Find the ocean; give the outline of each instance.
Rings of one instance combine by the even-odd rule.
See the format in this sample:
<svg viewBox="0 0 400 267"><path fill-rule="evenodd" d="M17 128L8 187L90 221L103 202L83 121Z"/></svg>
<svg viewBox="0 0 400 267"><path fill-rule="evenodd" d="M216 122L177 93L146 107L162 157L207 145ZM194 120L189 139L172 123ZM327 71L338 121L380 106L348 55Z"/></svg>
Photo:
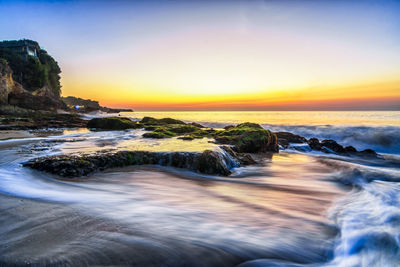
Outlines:
<svg viewBox="0 0 400 267"><path fill-rule="evenodd" d="M217 145L207 138L188 141L175 138L158 140L142 138L143 130L139 129L120 131L90 131L86 129L63 129L38 137L0 141L0 266L109 266L324 266L400 266L400 111L300 112L295 111L281 112L236 111L194 112L132 112L119 114L135 120L148 116L159 118L169 117L216 128L248 121L257 123L273 131L288 131L308 138L333 139L343 145L351 145L360 150L370 148L381 154L378 158L359 158L313 151L309 149L281 148L280 153L257 155L260 165L232 168L232 175L225 177L199 174L185 170L154 165L119 168L97 173L84 178L60 179L53 175L22 167L21 163L40 156L125 150L171 151L201 151L211 149L221 153ZM95 116L111 116L108 114L84 115L89 119Z"/></svg>

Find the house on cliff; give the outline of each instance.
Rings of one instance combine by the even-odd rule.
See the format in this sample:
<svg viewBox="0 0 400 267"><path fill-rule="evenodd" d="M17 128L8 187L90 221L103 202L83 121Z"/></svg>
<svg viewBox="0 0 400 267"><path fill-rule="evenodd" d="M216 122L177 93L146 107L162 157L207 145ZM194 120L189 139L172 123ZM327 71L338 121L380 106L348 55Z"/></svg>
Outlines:
<svg viewBox="0 0 400 267"><path fill-rule="evenodd" d="M19 40L15 41L6 41L0 42L0 47L6 48L14 51L25 56L25 57L30 56L37 57L38 55L38 44L33 41L27 40Z"/></svg>

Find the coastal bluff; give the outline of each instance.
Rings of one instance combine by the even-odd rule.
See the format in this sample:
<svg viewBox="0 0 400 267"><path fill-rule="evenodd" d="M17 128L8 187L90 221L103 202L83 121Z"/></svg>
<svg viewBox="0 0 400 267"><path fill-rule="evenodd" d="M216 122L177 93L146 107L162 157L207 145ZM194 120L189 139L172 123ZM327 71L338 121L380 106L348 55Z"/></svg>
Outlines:
<svg viewBox="0 0 400 267"><path fill-rule="evenodd" d="M42 111L55 112L59 110L63 110L69 112L74 112L85 113L95 111L100 111L110 113L129 112L133 110L129 109L119 109L104 107L100 105L97 101L70 96L66 97L61 97L61 89L60 76L61 70L56 60L51 56L41 47L38 42L31 40L24 39L20 40L0 41L0 114L30 113L38 111Z"/></svg>

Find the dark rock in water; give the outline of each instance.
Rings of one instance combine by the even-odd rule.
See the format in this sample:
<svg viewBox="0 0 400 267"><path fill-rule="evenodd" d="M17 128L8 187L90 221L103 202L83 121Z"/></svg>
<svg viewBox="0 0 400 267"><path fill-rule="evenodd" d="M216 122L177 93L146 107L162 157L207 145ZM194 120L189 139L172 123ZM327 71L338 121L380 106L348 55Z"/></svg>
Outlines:
<svg viewBox="0 0 400 267"><path fill-rule="evenodd" d="M325 147L332 151L336 153L342 153L346 152L344 148L334 140L330 139L326 139L322 141L321 144L322 147Z"/></svg>
<svg viewBox="0 0 400 267"><path fill-rule="evenodd" d="M234 151L231 147L227 146L221 146L221 148L229 154L232 158L237 159L240 163L242 165L250 165L257 164L257 162L253 159L251 155L246 153L238 153Z"/></svg>
<svg viewBox="0 0 400 267"><path fill-rule="evenodd" d="M358 155L362 156L375 157L378 155L374 150L370 149L364 149L366 150L360 151L359 150Z"/></svg>
<svg viewBox="0 0 400 267"><path fill-rule="evenodd" d="M140 122L143 124L159 125L172 124L186 124L185 122L178 120L170 118L154 119L156 118L148 117L144 117Z"/></svg>
<svg viewBox="0 0 400 267"><path fill-rule="evenodd" d="M276 135L257 124L247 122L216 133L214 137L217 143L234 145L234 149L238 152L254 153L261 152L279 152L279 148Z"/></svg>
<svg viewBox="0 0 400 267"><path fill-rule="evenodd" d="M231 129L232 128L236 126L233 125L227 125L229 126L225 126L224 129L227 130Z"/></svg>
<svg viewBox="0 0 400 267"><path fill-rule="evenodd" d="M132 165L154 164L188 169L197 172L206 174L226 176L232 173L226 163L227 160L222 153L206 150L202 153L196 152L158 152L136 151L123 151L112 153L103 153L84 155L65 155L44 157L31 160L23 164L23 166L55 174L64 177L75 177L84 176L94 172L116 167L120 167ZM245 161L238 159L240 161Z"/></svg>
<svg viewBox="0 0 400 267"><path fill-rule="evenodd" d="M312 138L310 139L309 139L307 143L308 143L311 149L321 151L327 153L334 153L348 155L364 156L371 157L377 157L378 155L375 151L371 149L367 149L362 151L357 151L357 149L352 146L348 146L344 147L337 143L335 140L329 139L324 140L320 143L318 139L316 138Z"/></svg>
<svg viewBox="0 0 400 267"><path fill-rule="evenodd" d="M344 148L346 153L357 153L357 150L352 146L347 146Z"/></svg>
<svg viewBox="0 0 400 267"><path fill-rule="evenodd" d="M141 128L142 126L136 122L133 121L128 118L120 117L108 117L106 118L97 118L91 119L88 123L87 127L90 128L106 130L117 130L132 129Z"/></svg>
<svg viewBox="0 0 400 267"><path fill-rule="evenodd" d="M231 172L224 163L219 154L218 155L215 151L207 150L202 153L198 159L198 162L196 168L198 172L208 174L217 174L225 176L226 176L232 173Z"/></svg>
<svg viewBox="0 0 400 267"><path fill-rule="evenodd" d="M198 128L206 128L204 126L200 124L195 122L192 122L189 124Z"/></svg>
<svg viewBox="0 0 400 267"><path fill-rule="evenodd" d="M307 141L307 142L311 149L316 150L321 150L321 145L318 139L316 138L312 138Z"/></svg>
<svg viewBox="0 0 400 267"><path fill-rule="evenodd" d="M178 137L178 139L189 141L193 140L196 138L190 135L186 135L184 136Z"/></svg>
<svg viewBox="0 0 400 267"><path fill-rule="evenodd" d="M307 141L307 139L301 136L288 132L275 132L276 135L278 139L278 144L284 147L286 147L290 144L288 143L306 143Z"/></svg>

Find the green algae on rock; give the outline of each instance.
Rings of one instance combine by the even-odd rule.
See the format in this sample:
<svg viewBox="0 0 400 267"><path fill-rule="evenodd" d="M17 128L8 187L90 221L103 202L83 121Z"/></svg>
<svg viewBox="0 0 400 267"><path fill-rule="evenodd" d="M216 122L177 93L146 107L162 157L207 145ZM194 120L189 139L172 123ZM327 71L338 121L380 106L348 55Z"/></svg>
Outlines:
<svg viewBox="0 0 400 267"><path fill-rule="evenodd" d="M93 154L69 155L62 155L45 157L34 159L24 163L23 166L38 170L47 172L64 177L74 177L85 176L91 173L111 168L135 165L140 165L155 164L163 166L168 166L186 169L205 174L225 176L231 174L223 154L208 150L201 152L159 152L137 151L123 151Z"/></svg>
<svg viewBox="0 0 400 267"><path fill-rule="evenodd" d="M118 130L133 129L142 128L142 126L136 122L133 121L128 118L122 117L107 117L105 118L97 118L91 119L88 123L87 127L90 128L105 130Z"/></svg>
<svg viewBox="0 0 400 267"><path fill-rule="evenodd" d="M276 135L270 131L262 128L259 124L252 123L247 122L230 127L217 133L214 137L218 143L234 145L235 150L238 152L256 153L261 152L279 152L279 148Z"/></svg>

